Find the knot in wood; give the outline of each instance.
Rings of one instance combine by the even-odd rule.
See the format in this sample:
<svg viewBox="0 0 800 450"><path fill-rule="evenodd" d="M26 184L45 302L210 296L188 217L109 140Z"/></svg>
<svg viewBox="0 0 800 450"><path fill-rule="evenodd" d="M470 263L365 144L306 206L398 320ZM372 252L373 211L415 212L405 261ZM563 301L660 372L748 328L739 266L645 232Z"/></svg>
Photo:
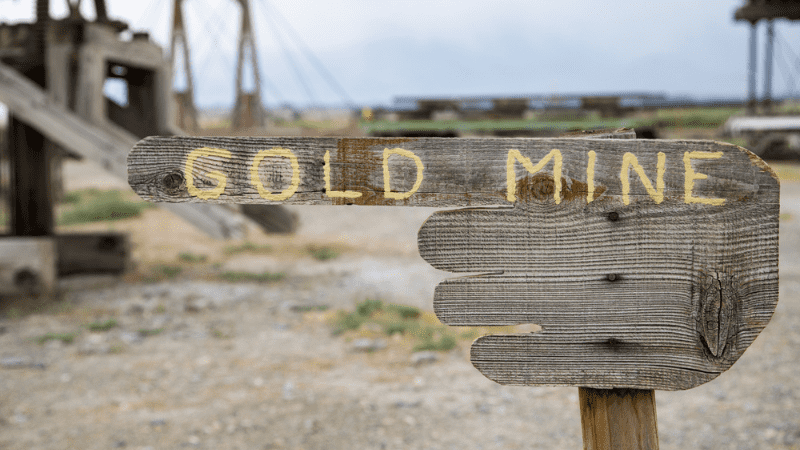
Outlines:
<svg viewBox="0 0 800 450"><path fill-rule="evenodd" d="M555 184L553 176L543 173L539 173L532 176L527 176L517 181L516 190L518 198L523 201L528 202L535 200L538 201L545 201L553 199L555 188Z"/></svg>
<svg viewBox="0 0 800 450"><path fill-rule="evenodd" d="M697 330L701 337L702 342L708 352L716 358L721 358L726 353L736 352L736 336L738 329L740 302L734 279L730 275L722 273L706 274L699 291L700 291L697 320Z"/></svg>
<svg viewBox="0 0 800 450"><path fill-rule="evenodd" d="M173 172L166 175L162 178L162 184L165 190L169 193L173 193L181 189L184 184L185 180L182 174L177 172Z"/></svg>

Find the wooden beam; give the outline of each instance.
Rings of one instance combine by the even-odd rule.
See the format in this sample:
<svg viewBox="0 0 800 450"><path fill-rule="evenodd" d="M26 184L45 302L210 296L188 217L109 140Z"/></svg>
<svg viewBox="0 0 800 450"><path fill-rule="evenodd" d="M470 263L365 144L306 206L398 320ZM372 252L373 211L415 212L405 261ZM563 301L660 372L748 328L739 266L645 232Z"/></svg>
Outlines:
<svg viewBox="0 0 800 450"><path fill-rule="evenodd" d="M48 236L53 234L54 229L53 206L53 198L50 184L51 180L51 164L53 149L42 134L17 118L12 112L9 122L9 153L11 178L10 189L11 212L10 234L14 236Z"/></svg>
<svg viewBox="0 0 800 450"><path fill-rule="evenodd" d="M0 62L0 102L6 104L12 114L66 150L97 163L113 175L123 179L127 178L127 153L137 140L133 137L123 138L131 135L123 130L113 131L113 127L102 127L91 124L56 103L40 88L13 69ZM245 227L249 220L235 210L214 205L204 205L200 208L189 205L163 205L169 210L184 218L199 229L216 238L235 238L244 236Z"/></svg>

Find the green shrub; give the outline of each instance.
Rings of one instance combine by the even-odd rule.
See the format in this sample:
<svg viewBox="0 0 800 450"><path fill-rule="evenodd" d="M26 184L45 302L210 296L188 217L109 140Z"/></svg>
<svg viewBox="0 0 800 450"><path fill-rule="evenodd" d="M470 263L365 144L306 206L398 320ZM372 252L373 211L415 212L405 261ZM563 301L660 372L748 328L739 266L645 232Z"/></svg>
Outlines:
<svg viewBox="0 0 800 450"><path fill-rule="evenodd" d="M169 279L174 278L183 272L183 268L179 266L170 265L166 264L155 265L154 269L157 275Z"/></svg>
<svg viewBox="0 0 800 450"><path fill-rule="evenodd" d="M62 342L68 344L72 343L77 335L77 333L48 333L34 339L40 345L52 340L57 340Z"/></svg>
<svg viewBox="0 0 800 450"><path fill-rule="evenodd" d="M340 255L340 252L330 247L313 247L308 247L308 251L312 257L320 261L325 261L336 258Z"/></svg>
<svg viewBox="0 0 800 450"><path fill-rule="evenodd" d="M414 352L421 351L448 351L454 348L457 344L456 338L454 336L447 334L440 336L439 341L432 339L426 340L419 344L415 346L413 350Z"/></svg>
<svg viewBox="0 0 800 450"><path fill-rule="evenodd" d="M143 328L138 330L139 335L143 337L145 337L157 335L164 331L164 328L149 329Z"/></svg>
<svg viewBox="0 0 800 450"><path fill-rule="evenodd" d="M376 325L385 335L390 336L397 334L412 336L418 343L414 346L414 351L425 350L447 351L455 347L457 343L456 337L449 333L445 326L427 324L423 318L422 312L417 308L409 306L393 304L385 305L381 300L367 299L357 304L353 312L339 311L333 323L333 334L338 335L348 331L356 331L366 324Z"/></svg>
<svg viewBox="0 0 800 450"><path fill-rule="evenodd" d="M97 332L104 331L108 331L117 325L117 321L113 318L105 321L99 321L88 324L87 327L90 331Z"/></svg>
<svg viewBox="0 0 800 450"><path fill-rule="evenodd" d="M394 304L390 304L386 307L388 311L397 315L404 319L415 319L421 317L421 312L418 308L410 306Z"/></svg>
<svg viewBox="0 0 800 450"><path fill-rule="evenodd" d="M280 272L276 273L266 272L258 274L257 273L234 271L229 271L218 274L220 278L226 281L233 282L274 282L279 281L285 278L285 273Z"/></svg>
<svg viewBox="0 0 800 450"><path fill-rule="evenodd" d="M113 190L109 191L89 190L72 193L68 199L73 207L62 214L59 219L59 224L68 225L101 221L109 221L120 220L139 216L144 210L154 205L139 201L124 200L122 192Z"/></svg>
<svg viewBox="0 0 800 450"><path fill-rule="evenodd" d="M340 311L334 326L334 334L337 335L349 330L358 330L365 321L364 317L357 314Z"/></svg>
<svg viewBox="0 0 800 450"><path fill-rule="evenodd" d="M204 263L207 259L207 255L199 255L188 252L183 252L178 255L178 260L189 263Z"/></svg>
<svg viewBox="0 0 800 450"><path fill-rule="evenodd" d="M250 242L246 242L239 245L227 246L224 251L226 254L231 255L241 253L263 253L272 251L272 246L267 244L262 245L258 245Z"/></svg>
<svg viewBox="0 0 800 450"><path fill-rule="evenodd" d="M356 306L356 310L357 314L363 317L370 317L374 312L382 310L383 306L383 301L367 299L362 302Z"/></svg>

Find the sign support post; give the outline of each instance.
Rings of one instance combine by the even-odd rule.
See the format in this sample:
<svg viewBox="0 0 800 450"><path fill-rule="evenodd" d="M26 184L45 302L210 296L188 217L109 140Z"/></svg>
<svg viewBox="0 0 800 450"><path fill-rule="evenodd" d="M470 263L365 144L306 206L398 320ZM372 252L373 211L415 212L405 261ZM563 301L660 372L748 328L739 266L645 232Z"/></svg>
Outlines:
<svg viewBox="0 0 800 450"><path fill-rule="evenodd" d="M624 450L634 450L641 449L654 450L659 449L654 390L626 389L597 389L580 387L579 392L582 432L585 450L615 449Z"/></svg>

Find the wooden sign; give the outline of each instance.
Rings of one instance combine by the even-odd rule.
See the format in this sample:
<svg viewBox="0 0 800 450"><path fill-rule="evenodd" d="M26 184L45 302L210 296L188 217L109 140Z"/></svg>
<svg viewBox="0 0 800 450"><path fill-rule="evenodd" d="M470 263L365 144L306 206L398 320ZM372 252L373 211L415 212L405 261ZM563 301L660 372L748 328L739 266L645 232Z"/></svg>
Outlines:
<svg viewBox="0 0 800 450"><path fill-rule="evenodd" d="M129 184L142 198L153 201L471 207L434 213L418 232L421 256L437 269L472 275L445 281L435 289L434 310L442 322L455 326L537 324L543 327L539 333L483 336L472 345L472 362L485 376L502 384L579 386L599 388L688 389L715 378L735 362L770 320L778 299L778 244L779 182L767 165L746 149L714 142L593 139L459 139L223 138L151 137L139 142L128 156Z"/></svg>

